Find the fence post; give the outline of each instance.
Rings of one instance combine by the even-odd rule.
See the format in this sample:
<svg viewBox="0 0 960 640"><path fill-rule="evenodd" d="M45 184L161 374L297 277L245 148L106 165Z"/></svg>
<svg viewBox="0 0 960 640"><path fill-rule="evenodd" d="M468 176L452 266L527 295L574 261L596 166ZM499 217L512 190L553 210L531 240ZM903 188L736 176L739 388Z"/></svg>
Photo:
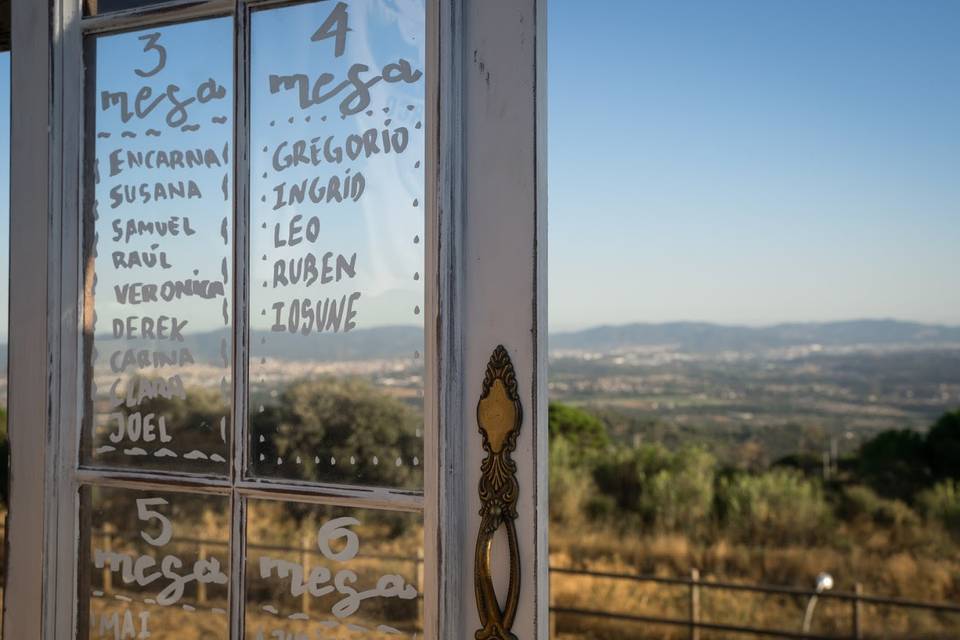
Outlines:
<svg viewBox="0 0 960 640"><path fill-rule="evenodd" d="M690 625L690 640L700 640L699 628L700 616L700 591L699 587L700 573L696 567L691 570L691 577L689 599Z"/></svg>
<svg viewBox="0 0 960 640"><path fill-rule="evenodd" d="M111 522L103 525L103 541L104 551L108 554L112 552L112 540L114 527ZM105 563L102 574L103 588L104 593L110 593L112 590L112 575L109 563Z"/></svg>
<svg viewBox="0 0 960 640"><path fill-rule="evenodd" d="M854 640L862 640L862 635L861 602L860 598L863 593L863 585L858 581L854 586L854 598L852 604L852 628Z"/></svg>
<svg viewBox="0 0 960 640"><path fill-rule="evenodd" d="M416 578L417 582L416 587L418 593L422 593L425 580L425 560L424 551L422 548L418 548L417 552L416 569Z"/></svg>
<svg viewBox="0 0 960 640"><path fill-rule="evenodd" d="M557 637L556 622L556 613L554 609L555 605L554 591L551 584L549 590L549 618L548 622L549 626L549 638L552 640Z"/></svg>
<svg viewBox="0 0 960 640"><path fill-rule="evenodd" d="M309 581L309 577L311 569L310 564L310 556L309 551L310 539L308 534L304 533L302 536L300 548L300 563L303 568L304 581ZM311 602L311 595L308 588L302 595L302 613L309 615Z"/></svg>
<svg viewBox="0 0 960 640"><path fill-rule="evenodd" d="M197 584L197 602L200 604L204 604L207 599L207 590L206 583L198 579ZM207 548L205 544L201 542L199 545L198 553L198 557L200 561L205 563L207 559Z"/></svg>

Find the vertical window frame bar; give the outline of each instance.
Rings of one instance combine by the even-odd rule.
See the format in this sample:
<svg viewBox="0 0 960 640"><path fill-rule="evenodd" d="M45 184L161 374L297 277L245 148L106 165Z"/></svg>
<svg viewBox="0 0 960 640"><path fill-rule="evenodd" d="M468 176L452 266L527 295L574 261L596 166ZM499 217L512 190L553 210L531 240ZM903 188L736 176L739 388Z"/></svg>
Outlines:
<svg viewBox="0 0 960 640"><path fill-rule="evenodd" d="M249 335L249 183L250 179L249 146L251 133L249 129L250 9L244 0L236 0L233 13L233 80L234 84L233 117L234 130L233 141L234 158L233 167L233 290L232 381L234 396L230 429L233 451L230 470L231 490L230 582L229 601L230 638L243 639L245 635L246 601L245 586L246 515L247 499L237 491L237 482L244 477L248 445Z"/></svg>
<svg viewBox="0 0 960 640"><path fill-rule="evenodd" d="M8 398L11 469L10 478L10 505L5 542L6 548L17 552L7 555L7 579L18 589L4 589L4 631L8 637L24 638L38 635L44 627L43 600L48 596L43 579L47 566L47 525L53 500L46 496L52 479L48 464L48 443L54 430L50 412L53 399L48 385L53 369L54 346L51 339L56 330L49 316L54 297L51 291L51 274L59 273L46 258L58 253L51 249L51 227L58 212L50 205L54 183L50 174L52 143L50 126L54 117L50 76L53 52L47 38L56 31L52 13L43 5L22 0L14 0L11 7L10 264L9 390ZM31 264L30 256L43 256L42 264Z"/></svg>
<svg viewBox="0 0 960 640"><path fill-rule="evenodd" d="M85 284L85 237L84 204L86 196L84 180L85 136L87 124L84 89L86 70L82 65L78 73L72 60L83 60L84 43L79 24L82 9L79 2L54 1L51 13L54 21L53 32L58 34L53 47L52 99L53 115L50 125L55 138L51 195L54 219L58 216L61 239L59 250L59 315L62 322L58 336L60 351L58 400L51 411L54 432L48 441L55 458L50 466L57 471L50 488L55 499L48 513L48 555L56 568L53 579L46 580L45 609L43 637L61 637L68 633L75 637L78 603L76 586L80 569L78 561L80 516L79 485L76 476L84 409L84 351L83 336Z"/></svg>

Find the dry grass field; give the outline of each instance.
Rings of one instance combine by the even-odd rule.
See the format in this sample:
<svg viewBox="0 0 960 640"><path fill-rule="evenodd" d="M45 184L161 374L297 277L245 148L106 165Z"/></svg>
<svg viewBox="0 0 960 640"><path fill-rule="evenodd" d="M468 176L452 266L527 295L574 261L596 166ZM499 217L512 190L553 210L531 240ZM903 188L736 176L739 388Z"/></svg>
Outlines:
<svg viewBox="0 0 960 640"><path fill-rule="evenodd" d="M791 546L780 548L762 548L719 541L710 545L696 545L681 535L619 536L607 531L576 531L553 529L551 537L551 566L624 574L644 574L662 577L688 577L692 568L699 568L701 581L720 580L730 582L812 588L819 573L825 570L836 578L835 590L853 592L855 582L860 582L866 594L945 602L957 601L957 587L960 580L960 555L926 556L903 551L887 552L880 534L863 547L849 549ZM557 606L682 619L689 617L689 587L560 574L551 577L551 600ZM799 632L807 598L715 589L700 589L701 621ZM960 615L937 614L895 607L863 605L863 638L936 639L960 638ZM606 621L562 614L555 619L556 637L583 640L623 638L690 638L687 628ZM851 632L852 616L850 603L822 600L818 603L811 632L827 635L845 635ZM732 634L703 632L701 639L738 637Z"/></svg>

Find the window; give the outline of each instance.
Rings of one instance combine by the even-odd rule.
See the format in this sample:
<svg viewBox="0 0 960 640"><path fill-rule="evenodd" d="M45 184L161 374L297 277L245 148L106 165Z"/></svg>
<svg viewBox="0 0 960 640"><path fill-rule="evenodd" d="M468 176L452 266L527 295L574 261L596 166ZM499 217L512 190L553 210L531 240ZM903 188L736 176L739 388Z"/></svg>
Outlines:
<svg viewBox="0 0 960 640"><path fill-rule="evenodd" d="M117 32L108 27L86 36L83 322L84 409L81 438L79 632L82 637L223 638L305 638L352 633L413 638L423 634L423 531L425 246L426 36L425 2L362 1L250 7L239 22L227 15ZM243 59L230 47L236 24L242 25Z"/></svg>

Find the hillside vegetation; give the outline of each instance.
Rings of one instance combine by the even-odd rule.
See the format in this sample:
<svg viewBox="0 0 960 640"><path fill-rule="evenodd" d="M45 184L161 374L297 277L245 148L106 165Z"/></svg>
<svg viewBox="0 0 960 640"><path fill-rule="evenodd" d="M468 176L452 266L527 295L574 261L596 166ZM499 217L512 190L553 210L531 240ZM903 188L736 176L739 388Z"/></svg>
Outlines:
<svg viewBox="0 0 960 640"><path fill-rule="evenodd" d="M960 600L960 464L960 410L944 414L924 433L908 430L883 431L838 460L827 461L805 454L787 455L762 468L721 462L712 450L692 440L669 448L658 443L624 444L611 440L606 423L594 414L556 402L550 406L551 564L573 568L682 577L699 568L703 578L810 588L821 571L832 573L838 590L850 591L860 582L865 593L937 601ZM563 575L553 578L553 600L556 605L682 618L687 615L686 591L660 585L636 584ZM796 630L806 601L710 590L704 593L704 617L711 621ZM868 614L870 637L957 637L960 619L879 607ZM684 629L650 628L642 636L639 629L568 617L557 621L561 637L608 638L637 637L687 637ZM814 628L822 632L849 633L849 607L820 606Z"/></svg>

